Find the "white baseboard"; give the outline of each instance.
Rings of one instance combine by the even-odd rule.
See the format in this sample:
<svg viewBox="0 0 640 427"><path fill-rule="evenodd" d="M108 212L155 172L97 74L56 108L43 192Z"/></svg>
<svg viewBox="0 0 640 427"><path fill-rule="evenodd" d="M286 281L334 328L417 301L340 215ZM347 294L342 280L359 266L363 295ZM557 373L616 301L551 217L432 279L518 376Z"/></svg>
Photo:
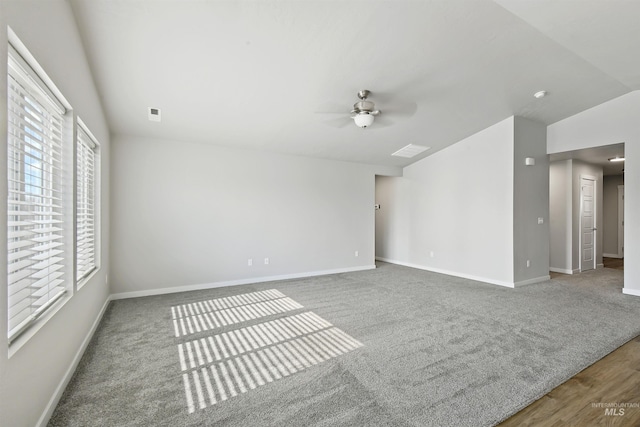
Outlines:
<svg viewBox="0 0 640 427"><path fill-rule="evenodd" d="M622 291L623 293L624 294L636 296L639 296L640 298L640 290L636 289L632 289L630 288L624 287Z"/></svg>
<svg viewBox="0 0 640 427"><path fill-rule="evenodd" d="M472 275L436 268L410 263L399 261L381 257L377 257L374 259L381 261L403 266L419 269L461 278L502 286L511 288L515 287L514 283L492 279L484 277Z"/></svg>
<svg viewBox="0 0 640 427"><path fill-rule="evenodd" d="M544 275L546 276L542 276L525 280L517 282L514 283L514 287L519 287L527 285L539 283L544 282L550 280L550 276L548 275Z"/></svg>
<svg viewBox="0 0 640 427"><path fill-rule="evenodd" d="M552 272L554 272L564 274L575 274L579 273L579 270L578 269L574 270L551 267L548 269Z"/></svg>
<svg viewBox="0 0 640 427"><path fill-rule="evenodd" d="M111 296L108 296L104 304L82 343L75 355L70 365L59 384L36 425L39 427L45 427L49 421L78 365L101 320L111 300Z"/></svg>
<svg viewBox="0 0 640 427"><path fill-rule="evenodd" d="M309 277L334 274L361 271L375 269L376 265L369 265L367 266L355 267L300 273L252 278L192 285L164 288L118 293L110 295L112 300L150 296L157 295L209 289L224 287L243 285L275 281L304 278Z"/></svg>
<svg viewBox="0 0 640 427"><path fill-rule="evenodd" d="M603 257L611 258L622 259L623 257L622 255L616 254L611 254L603 253Z"/></svg>

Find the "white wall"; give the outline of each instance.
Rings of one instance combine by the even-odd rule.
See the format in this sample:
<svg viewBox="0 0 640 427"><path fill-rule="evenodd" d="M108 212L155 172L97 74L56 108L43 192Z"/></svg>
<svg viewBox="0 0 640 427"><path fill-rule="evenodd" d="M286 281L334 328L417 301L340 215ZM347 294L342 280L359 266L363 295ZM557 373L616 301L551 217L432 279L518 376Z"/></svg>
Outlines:
<svg viewBox="0 0 640 427"><path fill-rule="evenodd" d="M0 162L4 171L7 163L7 95L6 91L7 73L7 25L9 25L45 70L73 107L74 113L80 116L99 140L102 148L102 205L101 270L16 351L14 346L10 358L7 340L7 321L6 262L0 262L0 276L5 284L0 295L0 424L8 426L34 426L41 420L46 422L73 368L84 342L108 298L109 290L105 282L105 274L109 267L108 251L109 197L108 179L109 163L109 133L87 63L71 11L67 2L58 0L40 1L0 1L0 59L0 99ZM6 225L7 176L5 172L0 174L0 222ZM0 259L7 260L6 244L0 246ZM6 242L6 227L0 227L0 241Z"/></svg>
<svg viewBox="0 0 640 427"><path fill-rule="evenodd" d="M624 180L622 175L613 175L603 177L603 256L618 256L618 186L624 184Z"/></svg>
<svg viewBox="0 0 640 427"><path fill-rule="evenodd" d="M547 130L547 150L549 154L579 149L625 142L625 256L624 287L623 292L640 296L640 219L640 160L640 123L638 119L640 108L640 91L635 91L590 109L549 126Z"/></svg>
<svg viewBox="0 0 640 427"><path fill-rule="evenodd" d="M128 296L188 289L334 271L374 268L374 185L376 172L400 172L399 168L377 168L365 165L228 148L213 145L115 136L112 150L113 166L117 173L112 175L113 200L112 204L111 281L114 293ZM253 259L253 266L248 266L248 259Z"/></svg>
<svg viewBox="0 0 640 427"><path fill-rule="evenodd" d="M513 143L514 121L512 117L482 131L405 168L403 178L378 178L377 199L382 205L384 224L378 223L377 231L384 230L377 249L377 257L397 263L508 286L513 285L514 272L513 249L514 147Z"/></svg>
<svg viewBox="0 0 640 427"><path fill-rule="evenodd" d="M550 232L550 270L566 274L573 274L572 256L573 246L572 216L573 210L573 190L572 165L573 159L558 161L550 163L550 212L549 216Z"/></svg>

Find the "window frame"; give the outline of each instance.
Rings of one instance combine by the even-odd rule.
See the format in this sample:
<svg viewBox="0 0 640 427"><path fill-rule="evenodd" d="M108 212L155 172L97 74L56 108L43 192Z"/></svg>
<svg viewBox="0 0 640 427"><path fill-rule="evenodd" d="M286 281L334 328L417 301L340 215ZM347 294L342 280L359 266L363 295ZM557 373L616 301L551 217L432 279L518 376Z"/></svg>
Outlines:
<svg viewBox="0 0 640 427"><path fill-rule="evenodd" d="M100 211L100 144L97 139L89 129L80 117L76 117L75 130L75 142L74 147L75 151L74 178L74 194L75 200L74 207L74 270L76 289L79 290L99 271L101 263L100 250L100 232L101 228ZM80 196L81 186L79 181L81 169L81 150L80 145L84 145L85 149L89 150L93 153L92 188L92 194L93 198L92 205L93 213L92 217L93 233L93 267L81 273L78 269L80 256L79 257L80 233L79 227L80 215L80 207L81 203ZM80 137L82 132L85 138Z"/></svg>
<svg viewBox="0 0 640 427"><path fill-rule="evenodd" d="M5 244L9 245L11 229L18 230L23 226L27 232L29 226L35 227L36 221L29 225L27 220L20 222L16 216L12 219L11 206L22 203L27 206L26 213L35 205L26 201L28 195L23 191L24 201L20 201L16 193L35 183L25 179L12 182L12 167L14 177L16 171L25 176L28 166L24 156L31 156L39 150L36 143L31 153L22 149L30 144L28 139L38 133L37 129L27 130L30 119L25 118L27 103L36 110L36 104L43 108L38 113L46 110L48 114L58 114L59 120L56 137L59 143L55 168L59 175L57 207L60 221L54 226L60 229L54 232L62 235L59 255L62 259L60 270L63 281L57 284L63 290L47 297L44 303L36 307L33 303L35 292L31 290L28 297L23 297L30 307L25 313L14 305L16 300L22 302L20 298L11 300L12 291L9 287L9 266L20 257L7 246L7 285L6 289L8 314L6 335L9 346L9 357L13 354L51 318L72 296L74 291L73 284L73 196L68 187L71 181L73 155L69 140L73 127L73 112L69 104L51 80L26 48L12 31L8 28L7 79L5 83L8 91L7 102L7 220L5 226L8 234ZM28 280L25 289L37 283L33 279L34 274L41 271L33 261L36 255L24 255L24 266L34 273L25 276ZM41 183L51 173L41 166L41 175L35 178ZM50 142L43 142L39 149L44 153L48 151ZM9 320L17 313L26 317L13 323ZM24 247L36 254L35 247ZM27 213L27 219L35 216ZM49 292L49 283L45 280L46 286ZM26 99L33 99L33 105ZM16 271L17 266L13 264L12 268ZM53 134L46 136L55 139ZM24 100L22 106L19 100ZM23 185L22 189L16 185ZM53 132L50 128L47 132Z"/></svg>

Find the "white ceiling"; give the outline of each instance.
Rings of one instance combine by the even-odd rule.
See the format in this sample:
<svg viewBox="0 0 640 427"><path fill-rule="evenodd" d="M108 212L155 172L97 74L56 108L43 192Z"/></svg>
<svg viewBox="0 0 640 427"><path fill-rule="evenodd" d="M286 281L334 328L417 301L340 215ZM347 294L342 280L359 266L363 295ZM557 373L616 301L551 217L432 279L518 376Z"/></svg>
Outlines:
<svg viewBox="0 0 640 427"><path fill-rule="evenodd" d="M405 166L514 114L550 124L640 87L640 1L607 0L499 1L479 0L415 1L297 0L225 1L157 0L70 0L113 134L191 141L374 164ZM369 129L360 129L346 119L360 89L369 89L382 115ZM409 143L433 147L412 160L389 155ZM147 121L147 107L162 109L162 123ZM538 90L548 90L549 96L538 101L531 95ZM415 111L410 117L394 117L394 110ZM342 117L344 127L335 127Z"/></svg>

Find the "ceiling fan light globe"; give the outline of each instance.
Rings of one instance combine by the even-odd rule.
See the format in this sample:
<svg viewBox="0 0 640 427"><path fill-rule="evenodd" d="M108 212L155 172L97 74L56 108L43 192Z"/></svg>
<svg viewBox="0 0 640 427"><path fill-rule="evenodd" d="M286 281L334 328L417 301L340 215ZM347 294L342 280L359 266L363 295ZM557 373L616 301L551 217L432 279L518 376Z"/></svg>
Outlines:
<svg viewBox="0 0 640 427"><path fill-rule="evenodd" d="M365 128L371 125L374 121L374 116L370 114L366 113L360 113L356 115L355 114L354 120L355 124L359 127L361 128Z"/></svg>

